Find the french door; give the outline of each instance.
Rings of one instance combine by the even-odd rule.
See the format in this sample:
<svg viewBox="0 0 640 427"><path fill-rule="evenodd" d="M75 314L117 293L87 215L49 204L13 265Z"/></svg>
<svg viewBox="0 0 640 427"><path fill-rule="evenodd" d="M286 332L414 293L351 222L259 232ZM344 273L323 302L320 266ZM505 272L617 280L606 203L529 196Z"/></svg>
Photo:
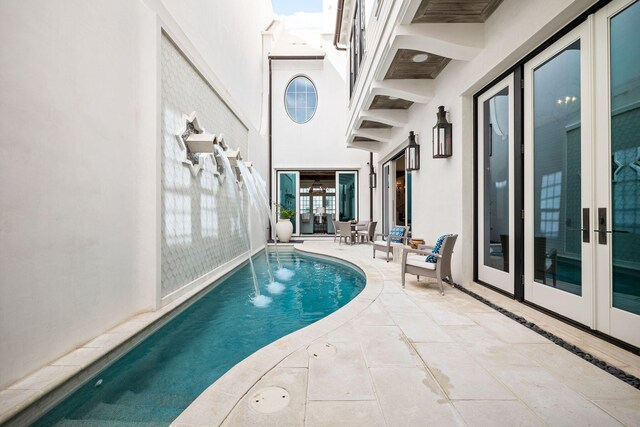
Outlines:
<svg viewBox="0 0 640 427"><path fill-rule="evenodd" d="M591 327L635 345L640 346L640 139L640 1L619 0L610 3L525 65L524 69L525 227L525 299Z"/></svg>
<svg viewBox="0 0 640 427"><path fill-rule="evenodd" d="M298 236L301 234L298 226L300 215L299 197L300 181L300 173L297 171L278 171L277 174L278 198L278 202L282 208L289 210L293 210L297 213L291 219L294 228L293 235Z"/></svg>
<svg viewBox="0 0 640 427"><path fill-rule="evenodd" d="M595 247L596 269L597 329L640 347L640 1L619 1L611 3L601 10L595 24L594 36L596 52L600 52L609 60L595 63L596 83L595 88L596 94L595 115L598 119L596 123L595 136L597 141L595 159L595 203L593 215L594 224L592 236Z"/></svg>
<svg viewBox="0 0 640 427"><path fill-rule="evenodd" d="M514 81L513 74L495 85L477 99L478 123L478 166L477 170L478 194L478 227L477 231L478 251L478 279L512 294L514 293L514 250L513 237L515 233L514 214Z"/></svg>
<svg viewBox="0 0 640 427"><path fill-rule="evenodd" d="M336 216L338 221L350 221L358 219L358 181L357 172L353 171L338 171L336 174L336 206L337 214Z"/></svg>
<svg viewBox="0 0 640 427"><path fill-rule="evenodd" d="M382 227L383 233L388 233L390 229L390 215L393 210L391 197L391 162L386 162L383 167L383 176L382 181L383 185L382 210ZM394 172L395 175L395 169Z"/></svg>

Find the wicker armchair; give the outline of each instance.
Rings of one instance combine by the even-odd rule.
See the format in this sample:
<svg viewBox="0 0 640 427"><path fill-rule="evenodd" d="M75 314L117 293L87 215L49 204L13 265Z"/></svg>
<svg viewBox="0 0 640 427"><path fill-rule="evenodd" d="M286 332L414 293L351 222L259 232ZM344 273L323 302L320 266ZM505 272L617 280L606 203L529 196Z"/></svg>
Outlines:
<svg viewBox="0 0 640 427"><path fill-rule="evenodd" d="M349 239L349 243L353 245L355 238L356 234L352 227L352 224L349 222L344 222L340 221L336 223L339 231L338 238L341 245L343 238L347 244L347 239ZM335 237L334 240L335 242Z"/></svg>
<svg viewBox="0 0 640 427"><path fill-rule="evenodd" d="M373 258L375 258L375 251L382 251L386 253L386 261L389 262L389 254L392 253L395 246L406 245L408 240L407 233L408 235L408 227L404 226L396 226L396 227L405 229L402 236L391 236L388 234L383 234L379 233L374 235L373 242ZM401 242L392 242L392 239L399 239Z"/></svg>
<svg viewBox="0 0 640 427"><path fill-rule="evenodd" d="M417 276L419 281L420 276L432 277L437 279L441 294L444 295L442 280L447 277L449 282L453 287L453 280L451 270L451 260L454 246L458 236L456 233L445 238L442 244L438 254L431 252L434 246L421 245L419 250L407 248L403 250L402 265L402 286L405 287L405 273L413 274ZM436 257L436 262L427 262L425 258L430 255Z"/></svg>
<svg viewBox="0 0 640 427"><path fill-rule="evenodd" d="M365 230L358 230L357 232L357 236L359 241L363 241L372 242L374 239L375 229L377 225L377 221L372 221L367 224L367 229Z"/></svg>

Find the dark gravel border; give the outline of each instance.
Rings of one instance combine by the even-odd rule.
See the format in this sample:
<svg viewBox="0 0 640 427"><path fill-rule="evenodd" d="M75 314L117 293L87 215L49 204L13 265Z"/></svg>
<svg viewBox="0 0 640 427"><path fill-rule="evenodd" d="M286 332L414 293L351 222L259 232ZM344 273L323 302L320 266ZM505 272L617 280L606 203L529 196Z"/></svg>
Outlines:
<svg viewBox="0 0 640 427"><path fill-rule="evenodd" d="M563 339L543 329L534 323L527 320L523 317L515 314L495 304L481 296L469 290L463 286L453 283L454 287L495 310L546 338L555 344L567 350L630 385L640 390L640 379L634 375L628 374L620 369L610 365L604 361L584 351L578 347L567 342Z"/></svg>

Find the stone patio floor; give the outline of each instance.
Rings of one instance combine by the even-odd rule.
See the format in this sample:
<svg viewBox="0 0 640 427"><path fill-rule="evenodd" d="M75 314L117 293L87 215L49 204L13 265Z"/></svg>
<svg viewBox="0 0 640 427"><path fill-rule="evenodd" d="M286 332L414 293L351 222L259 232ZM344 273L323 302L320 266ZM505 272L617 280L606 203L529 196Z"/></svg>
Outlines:
<svg viewBox="0 0 640 427"><path fill-rule="evenodd" d="M367 287L354 301L321 321L265 347L236 366L210 387L175 421L173 425L278 426L510 426L566 425L579 426L640 425L640 390L636 389L460 291L446 285L444 297L439 294L436 284L407 275L407 289L400 287L400 264L372 258L369 245L339 245L330 241L311 241L297 247L301 250L330 255L357 264L367 275ZM610 364L636 376L640 376L640 357L634 355L533 309L476 284L465 284L467 288L538 325ZM292 399L284 409L266 414L252 409L250 403L255 393L268 387L283 387ZM329 343L336 348L335 354L324 357L312 357L306 348L313 343Z"/></svg>

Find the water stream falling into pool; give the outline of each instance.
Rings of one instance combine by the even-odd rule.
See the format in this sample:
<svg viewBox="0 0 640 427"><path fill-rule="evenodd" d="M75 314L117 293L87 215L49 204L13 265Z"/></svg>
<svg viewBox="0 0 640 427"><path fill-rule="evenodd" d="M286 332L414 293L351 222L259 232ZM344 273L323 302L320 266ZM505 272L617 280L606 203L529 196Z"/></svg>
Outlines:
<svg viewBox="0 0 640 427"><path fill-rule="evenodd" d="M216 144L214 147L218 155L216 158L222 161L224 171L227 177L225 182L235 196L235 198L238 202L237 216L242 225L241 227L248 249L248 258L251 269L252 278L255 292L251 302L257 307L266 307L271 303L272 298L261 294L252 258L252 248L251 239L249 233L249 228L246 220L241 208L242 203L241 201L242 197L240 188L235 178L235 173L230 162L221 146Z"/></svg>
<svg viewBox="0 0 640 427"><path fill-rule="evenodd" d="M259 202L259 194L252 174L243 162L238 162L238 167L242 176L248 192L251 204L257 211L260 225L263 231L266 229L265 218L269 218L270 212L269 206ZM283 292L284 288L283 284L274 280L268 255L267 258L267 268L269 276L269 284L266 286L268 291L273 294L278 294ZM268 248L268 246L265 241L265 248ZM282 270L281 266L278 271Z"/></svg>
<svg viewBox="0 0 640 427"><path fill-rule="evenodd" d="M272 230L273 230L275 226L275 220L273 219L268 197L266 191L267 186L265 181L256 169L253 169L253 177L255 181L258 192L259 197L269 213L268 219ZM281 263L278 250L277 238L274 238L274 245L278 268L282 269Z"/></svg>

